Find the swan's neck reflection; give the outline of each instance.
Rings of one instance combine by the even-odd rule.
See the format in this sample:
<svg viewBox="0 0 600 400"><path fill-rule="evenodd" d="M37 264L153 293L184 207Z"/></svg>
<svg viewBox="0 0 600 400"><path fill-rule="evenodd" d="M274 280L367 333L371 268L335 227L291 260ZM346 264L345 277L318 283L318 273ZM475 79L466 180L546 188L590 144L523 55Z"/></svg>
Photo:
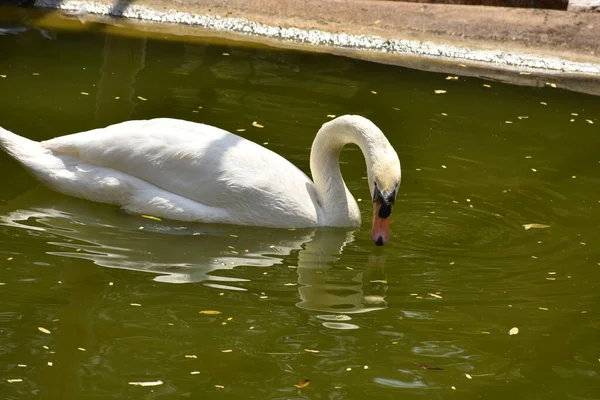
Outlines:
<svg viewBox="0 0 600 400"><path fill-rule="evenodd" d="M233 290L245 290L237 283L245 279L225 277L220 271L240 266L270 267L281 263L291 255L297 254L298 289L300 300L296 306L308 310L337 313L359 313L385 308L384 291L386 286L383 271L384 258L359 254L342 257L343 250L354 241L354 230L328 228L288 230L219 225L185 224L155 220L121 213L112 207L59 195L42 188L36 188L0 209L0 225L20 228L14 234L44 236L53 248L46 253L62 257L85 259L103 267L124 269L154 273L156 281L172 283L202 282L206 285Z"/></svg>

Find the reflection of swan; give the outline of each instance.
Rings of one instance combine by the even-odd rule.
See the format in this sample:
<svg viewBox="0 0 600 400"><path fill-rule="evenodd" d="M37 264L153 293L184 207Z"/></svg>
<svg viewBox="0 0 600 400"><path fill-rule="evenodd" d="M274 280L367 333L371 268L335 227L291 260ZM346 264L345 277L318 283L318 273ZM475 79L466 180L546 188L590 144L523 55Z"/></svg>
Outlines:
<svg viewBox="0 0 600 400"><path fill-rule="evenodd" d="M293 230L278 230L241 226L182 223L162 222L117 212L113 208L54 193L40 186L0 207L0 225L13 230L10 234L16 242L24 235L42 238L51 246L48 253L64 258L89 260L100 266L153 273L156 281L174 283L203 282L207 285L225 287L231 290L243 290L245 279L227 277L221 271L240 266L268 267L282 263L283 258L297 257L298 288L301 301L298 306L305 309L347 313L374 310L370 289L371 283L362 279L362 272L330 268L341 258L344 247L354 240L354 231L337 228L312 228ZM344 278L333 281L327 278L340 273L344 274Z"/></svg>
<svg viewBox="0 0 600 400"><path fill-rule="evenodd" d="M360 222L359 207L343 181L339 167L339 153L346 143L355 143L360 147L366 159L369 187L374 199L373 240L380 246L389 239L389 217L400 182L400 165L397 154L383 134L371 121L359 116L343 116L324 124L313 142L310 160L314 183L294 165L275 153L248 140L211 126L174 119L158 119L146 121L130 121L100 129L69 135L38 143L18 136L0 127L0 145L52 189L81 198L118 205L129 211L177 220L228 223L257 226L297 228L319 226L358 226Z"/></svg>

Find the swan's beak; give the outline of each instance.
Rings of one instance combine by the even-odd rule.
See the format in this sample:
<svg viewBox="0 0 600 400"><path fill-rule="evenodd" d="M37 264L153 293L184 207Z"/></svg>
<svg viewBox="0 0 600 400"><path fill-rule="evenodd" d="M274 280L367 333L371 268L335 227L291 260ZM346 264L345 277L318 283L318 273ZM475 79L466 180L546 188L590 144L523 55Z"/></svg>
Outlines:
<svg viewBox="0 0 600 400"><path fill-rule="evenodd" d="M384 197L379 189L376 186L373 201L374 209L372 229L372 239L376 245L381 246L388 242L390 233L390 224L392 207L395 201L396 193L395 189L390 195Z"/></svg>

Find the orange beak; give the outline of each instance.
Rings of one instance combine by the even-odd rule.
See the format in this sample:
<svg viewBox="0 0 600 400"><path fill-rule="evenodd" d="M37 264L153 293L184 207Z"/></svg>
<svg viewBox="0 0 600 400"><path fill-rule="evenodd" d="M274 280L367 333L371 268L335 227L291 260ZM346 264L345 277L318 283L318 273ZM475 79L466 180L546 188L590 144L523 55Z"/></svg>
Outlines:
<svg viewBox="0 0 600 400"><path fill-rule="evenodd" d="M390 221L391 219L389 215L384 218L380 217L380 209L383 203L377 199L374 203L374 209L372 229L372 239L376 245L381 246L388 242L390 233Z"/></svg>

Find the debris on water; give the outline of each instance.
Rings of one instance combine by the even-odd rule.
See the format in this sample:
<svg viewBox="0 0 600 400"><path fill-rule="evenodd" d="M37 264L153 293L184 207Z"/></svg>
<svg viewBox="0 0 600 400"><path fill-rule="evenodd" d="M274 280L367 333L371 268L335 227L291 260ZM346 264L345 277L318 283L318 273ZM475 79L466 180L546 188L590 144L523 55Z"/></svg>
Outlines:
<svg viewBox="0 0 600 400"><path fill-rule="evenodd" d="M513 122L508 120L504 122L507 124L512 124Z"/></svg>
<svg viewBox="0 0 600 400"><path fill-rule="evenodd" d="M446 76L446 78L444 79L449 80L457 80L460 78L457 76Z"/></svg>
<svg viewBox="0 0 600 400"><path fill-rule="evenodd" d="M424 369L425 370L443 370L443 368L435 366L430 366L426 364L417 362L415 362L415 366L416 365L420 368Z"/></svg>
<svg viewBox="0 0 600 400"><path fill-rule="evenodd" d="M159 380L157 381L148 381L144 382L140 381L136 382L128 382L129 385L147 387L158 386L163 384L163 382Z"/></svg>
<svg viewBox="0 0 600 400"><path fill-rule="evenodd" d="M200 314L215 315L221 314L221 312L216 310L203 310L199 312Z"/></svg>
<svg viewBox="0 0 600 400"><path fill-rule="evenodd" d="M466 373L465 376L469 379L473 379L472 376Z"/></svg>
<svg viewBox="0 0 600 400"><path fill-rule="evenodd" d="M51 334L50 330L47 329L43 327L38 327L38 330L42 332L43 333L47 334Z"/></svg>
<svg viewBox="0 0 600 400"><path fill-rule="evenodd" d="M200 374L200 371L192 371L191 370L190 375L193 375Z"/></svg>
<svg viewBox="0 0 600 400"><path fill-rule="evenodd" d="M311 382L310 379L304 379L294 385L295 387L299 388L303 388L307 387L310 383Z"/></svg>
<svg viewBox="0 0 600 400"><path fill-rule="evenodd" d="M445 90L435 90L434 93L437 94L444 94L448 92Z"/></svg>
<svg viewBox="0 0 600 400"><path fill-rule="evenodd" d="M36 72L32 73L33 76L39 76L40 74Z"/></svg>
<svg viewBox="0 0 600 400"><path fill-rule="evenodd" d="M243 132L247 130L243 128L242 128L238 129L235 130L238 132Z"/></svg>
<svg viewBox="0 0 600 400"><path fill-rule="evenodd" d="M375 91L371 91L372 94L377 94L377 92Z"/></svg>
<svg viewBox="0 0 600 400"><path fill-rule="evenodd" d="M540 102L540 104L545 106L548 104L545 102Z"/></svg>
<svg viewBox="0 0 600 400"><path fill-rule="evenodd" d="M229 56L230 54L225 52L221 54L224 56Z"/></svg>
<svg viewBox="0 0 600 400"><path fill-rule="evenodd" d="M313 353L317 353L321 352L319 350L309 349L305 349L304 348L305 352Z"/></svg>
<svg viewBox="0 0 600 400"><path fill-rule="evenodd" d="M154 216L148 215L141 215L141 217L148 219L154 220L157 221L163 221L159 218Z"/></svg>
<svg viewBox="0 0 600 400"><path fill-rule="evenodd" d="M364 365L363 368L364 369L366 370L370 368L369 367L368 365Z"/></svg>
<svg viewBox="0 0 600 400"><path fill-rule="evenodd" d="M215 385L215 387L220 389L224 389L225 387L221 385Z"/></svg>
<svg viewBox="0 0 600 400"><path fill-rule="evenodd" d="M546 85L551 87L553 88L557 88L557 85L554 83L546 82Z"/></svg>
<svg viewBox="0 0 600 400"><path fill-rule="evenodd" d="M12 261L13 259L13 257L9 257L8 256L7 261Z"/></svg>
<svg viewBox="0 0 600 400"><path fill-rule="evenodd" d="M47 363L48 366L53 366L53 362L50 361L48 362Z"/></svg>
<svg viewBox="0 0 600 400"><path fill-rule="evenodd" d="M456 387L455 386L451 386L452 391L453 390L456 390Z"/></svg>
<svg viewBox="0 0 600 400"><path fill-rule="evenodd" d="M327 117L330 118L334 118L337 116L333 114L328 114Z"/></svg>
<svg viewBox="0 0 600 400"><path fill-rule="evenodd" d="M346 368L346 371L351 371L352 369L353 368L350 367Z"/></svg>
<svg viewBox="0 0 600 400"><path fill-rule="evenodd" d="M483 87L490 88L491 88L491 85L487 84L483 84Z"/></svg>
<svg viewBox="0 0 600 400"><path fill-rule="evenodd" d="M534 229L541 229L550 228L550 225L543 224L537 223L532 223L528 224L524 224L523 226L525 230Z"/></svg>
<svg viewBox="0 0 600 400"><path fill-rule="evenodd" d="M77 350L85 352L87 350L85 348L79 347L78 346Z"/></svg>
<svg viewBox="0 0 600 400"><path fill-rule="evenodd" d="M588 124L593 124L594 122L592 120L588 119L586 119L586 122L590 123Z"/></svg>
<svg viewBox="0 0 600 400"><path fill-rule="evenodd" d="M195 355L184 355L185 358L197 359L197 356Z"/></svg>
<svg viewBox="0 0 600 400"><path fill-rule="evenodd" d="M143 101L147 101L147 98L145 98L141 96L137 96L138 99Z"/></svg>
<svg viewBox="0 0 600 400"><path fill-rule="evenodd" d="M484 334L489 334L487 335L492 334L490 332L486 331L482 331L479 333Z"/></svg>
<svg viewBox="0 0 600 400"><path fill-rule="evenodd" d="M7 379L7 382L10 383L16 383L23 382L23 379L17 378L13 378L11 379Z"/></svg>
<svg viewBox="0 0 600 400"><path fill-rule="evenodd" d="M518 119L522 120L523 119L527 119L530 117L526 116L518 116Z"/></svg>
<svg viewBox="0 0 600 400"><path fill-rule="evenodd" d="M0 76L1 78L5 78L8 76L3 74L1 75Z"/></svg>
<svg viewBox="0 0 600 400"><path fill-rule="evenodd" d="M256 121L255 120L252 124L254 127L259 128L264 128L264 126L260 124Z"/></svg>
<svg viewBox="0 0 600 400"><path fill-rule="evenodd" d="M223 353L230 353L234 351L231 349L225 349L220 351Z"/></svg>
<svg viewBox="0 0 600 400"><path fill-rule="evenodd" d="M442 112L441 114L442 116L446 116L449 114Z"/></svg>
<svg viewBox="0 0 600 400"><path fill-rule="evenodd" d="M447 166L446 165L442 165L441 166L443 169L447 169Z"/></svg>
<svg viewBox="0 0 600 400"><path fill-rule="evenodd" d="M434 293L429 293L427 294L437 299L442 299L442 296L439 295Z"/></svg>
<svg viewBox="0 0 600 400"><path fill-rule="evenodd" d="M537 169L533 168L530 169L534 172L537 172Z"/></svg>
<svg viewBox="0 0 600 400"><path fill-rule="evenodd" d="M87 96L90 94L87 92L82 92L84 91L80 92L80 94Z"/></svg>
<svg viewBox="0 0 600 400"><path fill-rule="evenodd" d="M546 307L539 307L540 310L546 311L550 310Z"/></svg>
<svg viewBox="0 0 600 400"><path fill-rule="evenodd" d="M509 335L517 335L519 333L519 329L516 327L514 327L509 330Z"/></svg>

